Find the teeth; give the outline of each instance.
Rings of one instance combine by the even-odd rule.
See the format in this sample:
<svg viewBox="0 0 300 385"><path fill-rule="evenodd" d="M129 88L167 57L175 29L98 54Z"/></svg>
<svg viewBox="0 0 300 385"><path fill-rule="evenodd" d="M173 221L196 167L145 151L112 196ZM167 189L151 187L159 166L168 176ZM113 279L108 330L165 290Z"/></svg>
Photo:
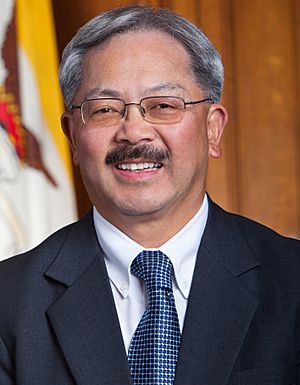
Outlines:
<svg viewBox="0 0 300 385"><path fill-rule="evenodd" d="M116 166L118 169L134 171L140 170L149 171L162 167L162 164L160 163L151 163L145 162L147 163L123 163Z"/></svg>

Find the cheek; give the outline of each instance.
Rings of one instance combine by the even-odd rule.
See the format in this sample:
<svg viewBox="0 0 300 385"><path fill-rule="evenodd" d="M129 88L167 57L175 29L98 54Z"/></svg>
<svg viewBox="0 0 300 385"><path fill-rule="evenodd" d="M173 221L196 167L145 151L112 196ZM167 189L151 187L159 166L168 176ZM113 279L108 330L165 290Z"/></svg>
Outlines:
<svg viewBox="0 0 300 385"><path fill-rule="evenodd" d="M208 140L206 132L206 128L204 124L193 122L193 124L186 125L177 130L173 131L170 137L169 144L171 153L175 159L186 162L193 163L198 161L204 157L208 156Z"/></svg>
<svg viewBox="0 0 300 385"><path fill-rule="evenodd" d="M105 160L106 152L103 143L103 139L101 139L99 135L91 135L86 133L83 135L81 135L78 144L77 152L78 164L82 178L88 192L91 193L95 187L92 186L98 186L100 180L104 177L105 173Z"/></svg>
<svg viewBox="0 0 300 385"><path fill-rule="evenodd" d="M96 159L98 164L100 158L105 158L108 147L108 142L104 135L103 135L98 132L89 130L91 131L82 132L78 137L77 146L78 159L80 164L82 165L86 162L91 162Z"/></svg>

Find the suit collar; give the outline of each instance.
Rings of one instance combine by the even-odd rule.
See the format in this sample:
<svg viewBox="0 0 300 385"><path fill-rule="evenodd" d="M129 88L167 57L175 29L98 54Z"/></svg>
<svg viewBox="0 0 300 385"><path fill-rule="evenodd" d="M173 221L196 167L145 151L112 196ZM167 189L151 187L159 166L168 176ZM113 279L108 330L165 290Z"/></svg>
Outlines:
<svg viewBox="0 0 300 385"><path fill-rule="evenodd" d="M234 217L226 213L210 201L209 217L199 250L190 293L183 331L179 358L176 375L175 385L202 383L209 385L219 385L227 382L258 304L258 299L252 294L256 285L256 275L259 265Z"/></svg>
<svg viewBox="0 0 300 385"><path fill-rule="evenodd" d="M91 211L79 221L70 226L69 232L60 250L51 264L45 273L45 276L51 278L68 286L70 286L87 268L97 256L101 255L101 250L96 238Z"/></svg>
<svg viewBox="0 0 300 385"><path fill-rule="evenodd" d="M209 205L209 210L207 224L202 238L201 247L206 249L216 260L235 276L239 275L259 265L246 239L238 226L234 215L225 212L208 197ZM45 275L69 286L80 276L91 263L96 256L103 255L97 239L91 211L84 217L72 226L66 239L60 251L46 272ZM243 258L240 257L242 251Z"/></svg>
<svg viewBox="0 0 300 385"><path fill-rule="evenodd" d="M237 218L240 218L236 215L227 213L209 198L209 214L206 228L203 237L201 246L207 250L210 255L214 258L226 269L236 277L254 268L259 266L259 264L254 253L251 248L249 243L238 224Z"/></svg>

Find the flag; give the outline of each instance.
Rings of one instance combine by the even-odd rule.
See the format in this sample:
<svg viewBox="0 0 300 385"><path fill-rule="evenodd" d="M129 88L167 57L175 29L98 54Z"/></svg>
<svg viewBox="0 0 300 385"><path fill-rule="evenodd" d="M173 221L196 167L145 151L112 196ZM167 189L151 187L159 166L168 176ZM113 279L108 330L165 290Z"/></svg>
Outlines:
<svg viewBox="0 0 300 385"><path fill-rule="evenodd" d="M0 23L0 260L33 247L39 243L48 235L64 225L76 219L75 199L72 178L72 170L68 146L60 128L60 118L63 108L57 77L58 64L51 4L49 0L1 0Z"/></svg>

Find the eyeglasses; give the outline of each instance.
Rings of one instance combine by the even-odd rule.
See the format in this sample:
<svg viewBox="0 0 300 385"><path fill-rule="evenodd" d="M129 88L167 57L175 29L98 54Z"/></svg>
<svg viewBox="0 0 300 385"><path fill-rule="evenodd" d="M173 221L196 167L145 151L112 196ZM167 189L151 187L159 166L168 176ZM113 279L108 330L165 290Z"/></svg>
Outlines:
<svg viewBox="0 0 300 385"><path fill-rule="evenodd" d="M135 105L139 107L139 110L144 120L150 123L161 124L170 124L180 122L183 118L187 106L206 102L213 103L213 100L209 98L193 101L186 101L180 97L172 96L155 96L142 98L139 103L127 103L123 100L118 98L95 98L86 100L81 103L81 105L72 105L70 110L80 109L82 121L87 125L89 124L97 126L109 126L118 124L125 115L128 106Z"/></svg>

